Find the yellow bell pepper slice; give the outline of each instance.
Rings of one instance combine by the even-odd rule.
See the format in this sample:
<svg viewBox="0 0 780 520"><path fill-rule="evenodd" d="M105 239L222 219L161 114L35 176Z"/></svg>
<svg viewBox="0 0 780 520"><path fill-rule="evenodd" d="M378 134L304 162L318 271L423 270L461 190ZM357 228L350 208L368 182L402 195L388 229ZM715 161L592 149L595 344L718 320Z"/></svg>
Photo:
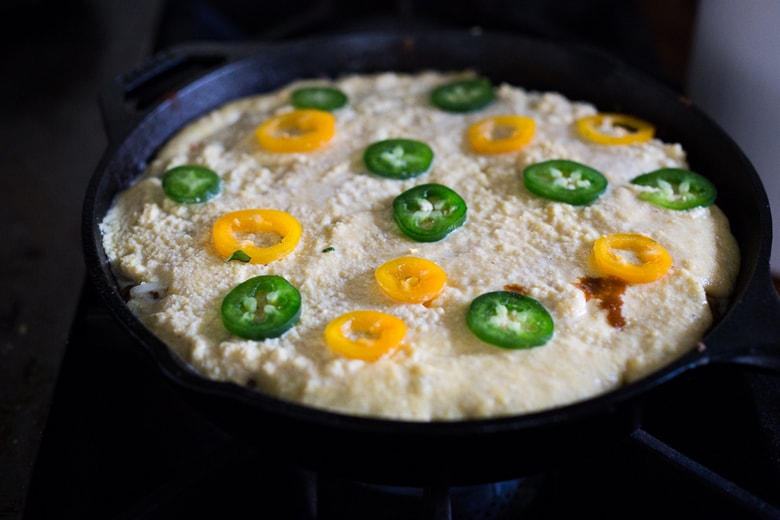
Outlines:
<svg viewBox="0 0 780 520"><path fill-rule="evenodd" d="M374 361L386 354L397 349L401 345L406 333L406 326L403 320L389 314L378 311L368 310L357 310L341 315L330 322L326 327L324 333L326 343L331 350L348 358L369 361Z"/></svg>
<svg viewBox="0 0 780 520"><path fill-rule="evenodd" d="M212 229L213 243L218 253L223 257L228 258L239 250L244 252L249 258L249 263L260 264L267 264L283 258L292 252L298 244L302 234L302 228L299 222L291 215L283 211L268 209L247 209L231 212L223 215L215 221ZM279 241L267 246L257 245L255 241L255 234L271 234L280 236Z"/></svg>
<svg viewBox="0 0 780 520"><path fill-rule="evenodd" d="M577 128L581 135L587 139L598 144L611 145L624 145L647 142L654 137L655 127L647 121L630 115L615 113L599 113L578 119L576 123Z"/></svg>
<svg viewBox="0 0 780 520"><path fill-rule="evenodd" d="M481 154L496 154L512 152L519 150L529 143L535 134L536 124L533 118L515 115L502 115L485 118L475 123L468 128L467 135L468 142L474 151Z"/></svg>
<svg viewBox="0 0 780 520"><path fill-rule="evenodd" d="M620 279L629 283L649 283L658 280L668 272L672 264L672 258L662 245L648 237L637 234L622 234L618 233L600 237L595 241L593 249L593 256L596 266L606 274Z"/></svg>
<svg viewBox="0 0 780 520"><path fill-rule="evenodd" d="M440 294L445 284L447 277L443 269L430 260L414 257L400 257L386 262L378 267L375 271L375 277L379 286L386 295L395 300L406 303L423 303L434 299Z"/></svg>
<svg viewBox="0 0 780 520"><path fill-rule="evenodd" d="M272 152L285 153L311 152L322 148L330 142L335 134L335 117L328 112L314 109L301 109L271 117L256 128L256 137L261 146Z"/></svg>

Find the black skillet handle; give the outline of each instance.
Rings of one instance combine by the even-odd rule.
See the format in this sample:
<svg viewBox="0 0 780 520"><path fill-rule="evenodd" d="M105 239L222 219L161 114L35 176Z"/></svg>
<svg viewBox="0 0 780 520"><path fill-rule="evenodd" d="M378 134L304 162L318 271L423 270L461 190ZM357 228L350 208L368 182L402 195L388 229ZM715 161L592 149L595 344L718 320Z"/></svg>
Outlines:
<svg viewBox="0 0 780 520"><path fill-rule="evenodd" d="M714 329L706 338L705 351L711 362L737 363L767 369L780 373L780 298L767 268L766 272L756 273L744 295L736 304L731 314Z"/></svg>
<svg viewBox="0 0 780 520"><path fill-rule="evenodd" d="M229 62L243 57L257 50L255 46L223 44L217 43L192 43L181 45L156 53L134 69L117 77L100 93L99 100L106 132L111 146L119 143L160 103L174 98L178 89L201 76Z"/></svg>

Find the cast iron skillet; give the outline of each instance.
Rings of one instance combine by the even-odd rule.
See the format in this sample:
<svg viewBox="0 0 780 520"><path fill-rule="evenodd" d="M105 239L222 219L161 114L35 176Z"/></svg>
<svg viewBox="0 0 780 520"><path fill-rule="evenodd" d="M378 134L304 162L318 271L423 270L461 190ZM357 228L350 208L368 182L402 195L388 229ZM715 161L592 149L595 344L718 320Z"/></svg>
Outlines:
<svg viewBox="0 0 780 520"><path fill-rule="evenodd" d="M407 485L479 483L520 477L613 443L629 434L641 424L643 398L656 387L687 371L713 363L745 364L780 370L780 302L772 286L769 270L771 222L767 197L753 167L729 137L687 101L663 85L609 57L588 49L504 34L474 34L458 32L431 32L424 34L352 34L270 45L188 45L157 55L141 69L120 78L103 93L102 100L110 144L89 185L83 212L83 236L88 276L110 312L185 397L216 424L269 454L302 466L368 482ZM729 218L743 257L732 304L697 348L653 375L607 394L555 410L495 419L423 423L346 416L285 402L233 384L208 381L184 366L127 309L103 252L98 225L118 192L130 184L167 138L190 121L229 100L276 88L298 78L321 76L333 77L352 72L456 70L472 68L498 82L504 81L530 89L555 90L571 98L591 101L604 111L624 111L655 122L659 138L682 143L688 151L692 169L705 173L719 189L718 203Z"/></svg>

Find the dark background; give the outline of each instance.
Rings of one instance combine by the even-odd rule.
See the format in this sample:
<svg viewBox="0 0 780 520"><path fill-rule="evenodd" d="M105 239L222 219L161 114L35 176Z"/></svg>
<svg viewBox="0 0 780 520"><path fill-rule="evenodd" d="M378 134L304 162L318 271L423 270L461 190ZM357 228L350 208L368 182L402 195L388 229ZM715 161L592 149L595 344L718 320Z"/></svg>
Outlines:
<svg viewBox="0 0 780 520"><path fill-rule="evenodd" d="M80 211L86 184L107 144L97 104L97 93L111 78L140 62L152 49L153 27L157 24L161 2L156 0L80 1L0 1L0 19L2 78L0 84L0 156L4 202L0 206L0 322L0 520L21 518L22 507L70 328L85 275L81 254Z"/></svg>
<svg viewBox="0 0 780 520"><path fill-rule="evenodd" d="M97 101L98 92L118 74L131 70L153 52L177 42L194 27L213 40L282 39L303 36L312 32L344 31L418 23L435 26L513 30L556 39L590 43L616 55L683 91L696 8L696 1L580 1L392 2L376 3L347 1L219 2L219 13L202 0L79 0L58 2L39 0L0 0L3 78L0 84L0 160L4 201L0 206L0 236L4 238L0 253L0 520L20 518L58 373L84 281L80 231L81 202L89 179L107 145Z"/></svg>

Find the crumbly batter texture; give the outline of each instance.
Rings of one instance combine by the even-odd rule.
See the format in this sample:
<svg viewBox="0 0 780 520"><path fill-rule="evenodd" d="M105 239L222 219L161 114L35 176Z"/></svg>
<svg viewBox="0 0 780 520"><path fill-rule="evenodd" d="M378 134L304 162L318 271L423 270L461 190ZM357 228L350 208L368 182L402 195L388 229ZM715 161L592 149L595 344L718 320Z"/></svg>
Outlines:
<svg viewBox="0 0 780 520"><path fill-rule="evenodd" d="M739 251L725 216L716 205L684 211L668 211L637 199L641 188L629 183L632 178L661 167L687 167L683 145L658 140L625 146L598 145L579 137L573 122L597 111L591 103L569 100L556 92L535 92L504 84L497 86L495 103L467 115L448 113L431 106L429 98L432 88L473 72L430 72L406 75L390 73L301 81L272 92L228 103L185 127L166 144L133 186L120 194L101 225L104 246L117 276L132 286L128 304L141 321L187 363L207 378L234 382L291 401L343 413L409 420L457 420L519 414L553 408L596 396L655 371L694 347L714 321L709 300L727 301L739 267ZM646 234L664 246L674 260L671 270L657 282L626 286L619 310L626 324L620 329L609 323L607 311L577 286L584 277L600 276L590 257L595 239L614 232ZM302 311L299 323L279 338L251 342L231 335L221 322L220 302L235 285L261 273L283 276L302 292ZM505 350L482 342L467 329L465 317L469 304L478 294L517 286L547 307L555 322L554 337L543 346L526 350ZM291 110L290 91L301 85L331 85L347 93L350 103L335 112L337 134L326 148L310 153L269 153L258 144L254 129L270 116ZM273 208L293 214L303 226L303 238L292 254L267 266L224 260L212 247L212 224L223 213L246 208ZM436 182L457 190L469 207L465 225L437 243L418 243L402 235L393 219L392 199L412 186ZM374 362L347 359L328 349L322 330L335 317L356 309L378 309L403 319L408 328L403 347ZM523 167L546 159L570 159L598 169L610 181L606 193L588 206L574 206L538 198L523 187ZM437 263L448 275L442 295L425 305L393 302L378 288L373 271L385 261L412 254ZM429 143L435 154L431 170L419 177L400 181L369 174L362 161L363 150L372 142L399 136ZM487 116L505 114L532 116L537 124L533 140L519 152L483 156L472 152L465 137L468 126ZM222 176L223 192L204 204L179 205L166 197L160 184L163 172L182 163L205 165Z"/></svg>

